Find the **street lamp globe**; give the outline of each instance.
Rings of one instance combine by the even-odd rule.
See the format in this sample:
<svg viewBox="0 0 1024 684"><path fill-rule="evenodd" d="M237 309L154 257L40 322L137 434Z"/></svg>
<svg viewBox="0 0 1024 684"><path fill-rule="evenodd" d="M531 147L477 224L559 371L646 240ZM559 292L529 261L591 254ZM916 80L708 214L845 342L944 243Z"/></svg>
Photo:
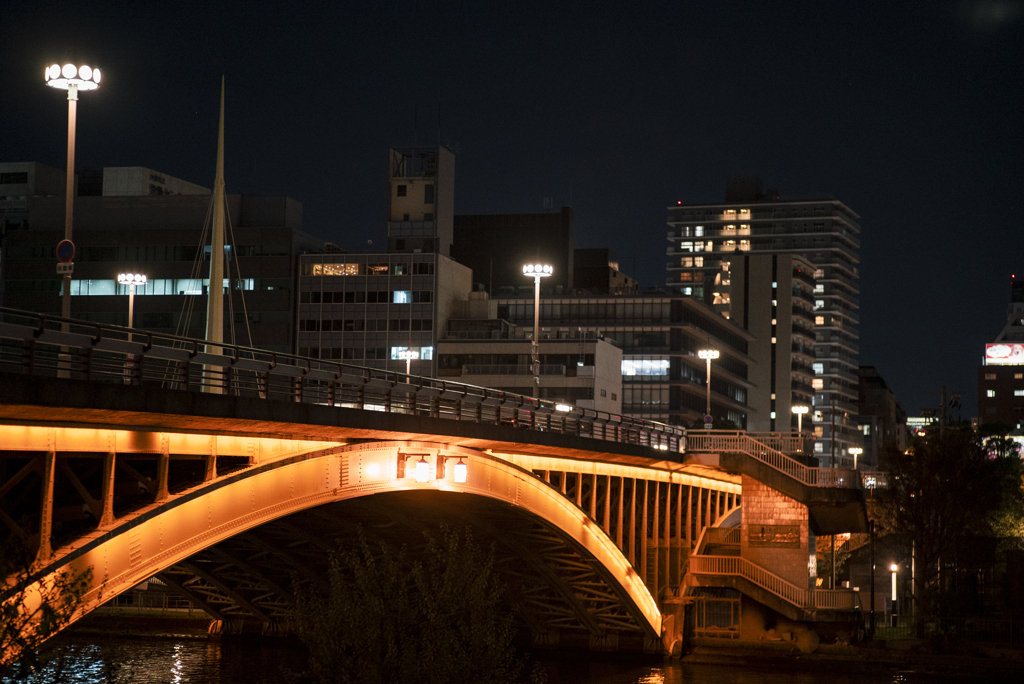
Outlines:
<svg viewBox="0 0 1024 684"><path fill-rule="evenodd" d="M720 354L719 350L715 349L702 349L698 351L698 358L706 360L706 380L707 390L706 409L705 428L709 429L712 427L711 418L711 363L713 359L719 358Z"/></svg>

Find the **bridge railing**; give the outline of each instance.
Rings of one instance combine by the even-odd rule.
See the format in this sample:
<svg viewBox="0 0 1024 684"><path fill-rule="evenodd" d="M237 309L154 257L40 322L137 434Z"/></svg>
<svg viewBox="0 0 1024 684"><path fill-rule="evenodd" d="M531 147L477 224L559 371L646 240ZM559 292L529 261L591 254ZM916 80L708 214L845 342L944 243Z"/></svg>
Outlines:
<svg viewBox="0 0 1024 684"><path fill-rule="evenodd" d="M759 566L744 558L736 556L710 556L692 555L690 559L689 571L694 574L723 575L741 577L795 606L806 609L852 610L857 607L857 594L852 590L809 590L798 586Z"/></svg>
<svg viewBox="0 0 1024 684"><path fill-rule="evenodd" d="M214 344L199 340L10 309L0 307L0 371L47 377L69 377L101 383L161 387L171 390L218 393L227 395L482 422L589 437L606 441L637 444L678 454L685 448L685 428L579 407L566 411L553 402L482 387L339 362L271 352L232 344Z"/></svg>
<svg viewBox="0 0 1024 684"><path fill-rule="evenodd" d="M789 456L777 447L789 448L796 445L800 440L798 435L774 433L749 433L737 431L692 430L687 435L687 450L691 452L725 452L744 453L790 477L808 486L825 487L861 488L861 479L855 471L847 469L810 467Z"/></svg>

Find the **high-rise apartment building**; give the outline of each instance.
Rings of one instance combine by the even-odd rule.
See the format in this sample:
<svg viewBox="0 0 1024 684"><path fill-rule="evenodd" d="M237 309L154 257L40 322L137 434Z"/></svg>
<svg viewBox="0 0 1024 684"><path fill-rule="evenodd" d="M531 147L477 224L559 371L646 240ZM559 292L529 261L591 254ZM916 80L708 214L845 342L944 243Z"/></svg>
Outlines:
<svg viewBox="0 0 1024 684"><path fill-rule="evenodd" d="M815 338L812 417L823 463L852 466L853 458L847 449L859 444L856 421L859 323L859 228L857 215L840 201L830 199L782 201L775 192L763 192L758 178L735 178L728 181L725 202L712 204L678 204L669 208L668 285L675 291L702 301L724 316L734 317L736 270L745 254L797 255L808 260L814 267L813 307ZM773 307L771 293L761 293L751 301L752 306Z"/></svg>
<svg viewBox="0 0 1024 684"><path fill-rule="evenodd" d="M812 407L814 399L815 332L814 327L814 266L800 255L743 253L733 258L731 280L731 319L754 336L748 345L748 354L753 361L748 377L755 387L748 393L748 404L752 410L747 429L758 432L793 431L800 427L812 429L811 421L801 422L792 410L794 406ZM813 448L818 449L820 442L815 441Z"/></svg>

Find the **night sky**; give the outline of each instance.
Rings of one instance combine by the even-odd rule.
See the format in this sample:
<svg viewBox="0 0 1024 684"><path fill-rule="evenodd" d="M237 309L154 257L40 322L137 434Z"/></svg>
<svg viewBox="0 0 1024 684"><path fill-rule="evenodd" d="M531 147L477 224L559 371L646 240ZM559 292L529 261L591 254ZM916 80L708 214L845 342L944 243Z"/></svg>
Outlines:
<svg viewBox="0 0 1024 684"><path fill-rule="evenodd" d="M7 2L0 17L0 161L34 161L65 168L66 94L44 86L44 66L69 59L103 68L103 87L80 97L76 167L143 166L212 188L220 75L227 78L226 183L230 193L286 194L303 202L305 230L353 250L384 249L388 147L442 142L456 151L456 214L541 212L545 196L576 209L579 247L610 247L642 285L664 285L667 207L678 202L721 202L727 175L758 174L785 199L832 197L861 216L861 364L877 366L910 415L937 404L941 385L964 392L962 418L976 414L976 366L1004 322L1011 274L1024 272L1021 210L1024 203L1024 3L1008 0L965 2L397 2L277 3Z"/></svg>

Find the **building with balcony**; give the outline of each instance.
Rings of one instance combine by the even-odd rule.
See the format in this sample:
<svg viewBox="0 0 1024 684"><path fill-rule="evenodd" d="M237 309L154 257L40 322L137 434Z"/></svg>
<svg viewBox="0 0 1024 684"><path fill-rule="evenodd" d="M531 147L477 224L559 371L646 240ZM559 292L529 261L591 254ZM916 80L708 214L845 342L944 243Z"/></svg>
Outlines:
<svg viewBox="0 0 1024 684"><path fill-rule="evenodd" d="M752 358L748 379L755 385L748 395L748 404L753 410L748 421L748 429L756 432L795 431L799 422L792 410L793 406L812 407L816 387L823 381L815 376L814 286L814 267L808 260L794 254L767 254L746 253L734 256L731 272L732 283L731 320L740 325L754 337L748 345L748 355ZM813 429L813 415L808 414L801 423L805 429Z"/></svg>
<svg viewBox="0 0 1024 684"><path fill-rule="evenodd" d="M993 342L986 344L983 362L978 369L978 395L979 421L983 424L1001 423L1018 432L1024 430L1024 281L1013 278L1011 282L1011 294L1006 323Z"/></svg>
<svg viewBox="0 0 1024 684"><path fill-rule="evenodd" d="M826 455L836 453L836 465L850 466L853 460L848 448L859 443L856 420L858 395L856 389L859 347L859 217L839 200L826 199L782 201L774 191L763 192L759 178L731 178L727 184L725 202L709 204L681 204L669 207L667 285L676 293L699 300L723 316L734 319L733 302L736 296L737 269L743 261L737 258L746 254L797 255L814 265L815 380L819 381L814 393L815 428L821 428L820 447Z"/></svg>

